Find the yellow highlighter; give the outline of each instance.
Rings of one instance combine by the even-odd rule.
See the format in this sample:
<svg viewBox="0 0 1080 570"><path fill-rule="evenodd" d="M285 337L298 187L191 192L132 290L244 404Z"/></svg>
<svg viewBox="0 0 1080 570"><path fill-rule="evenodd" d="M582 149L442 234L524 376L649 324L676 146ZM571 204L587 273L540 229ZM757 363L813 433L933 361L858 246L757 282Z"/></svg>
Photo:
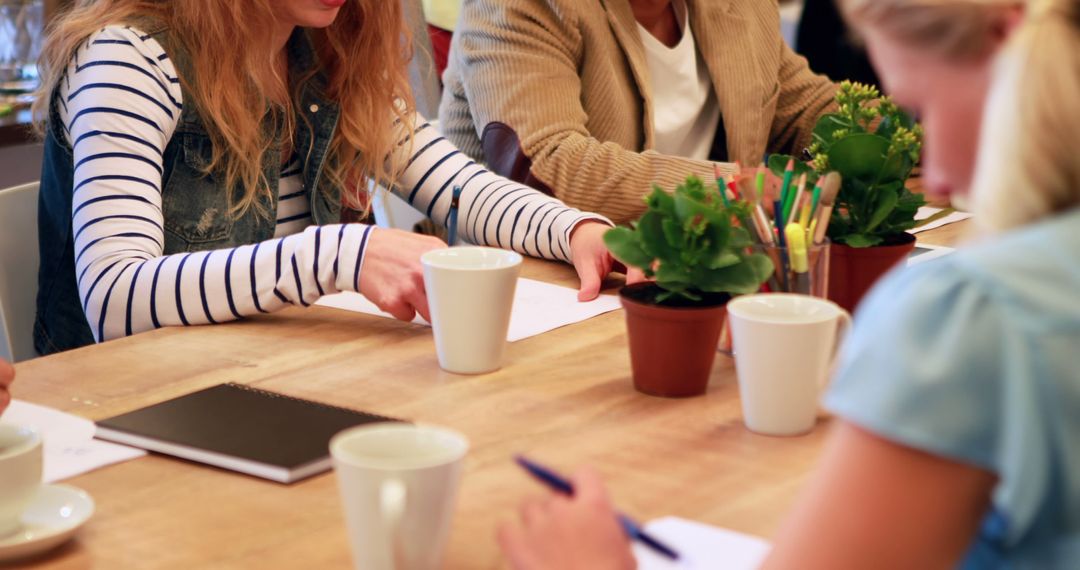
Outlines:
<svg viewBox="0 0 1080 570"><path fill-rule="evenodd" d="M793 292L804 294L810 294L810 282L808 272L808 256L805 227L798 223L789 223L785 229L785 233L791 268L793 275Z"/></svg>

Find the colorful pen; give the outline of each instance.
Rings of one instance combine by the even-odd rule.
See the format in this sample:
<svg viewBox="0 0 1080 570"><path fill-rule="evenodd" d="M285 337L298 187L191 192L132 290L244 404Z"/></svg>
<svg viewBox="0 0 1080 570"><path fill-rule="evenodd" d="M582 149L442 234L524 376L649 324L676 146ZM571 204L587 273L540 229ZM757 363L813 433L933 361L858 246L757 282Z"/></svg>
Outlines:
<svg viewBox="0 0 1080 570"><path fill-rule="evenodd" d="M794 173L794 159L790 158L785 168L783 178L780 194L781 206L785 205L789 199L790 187ZM782 220L785 218L781 217L776 220ZM781 212L784 212L783 208L781 208Z"/></svg>
<svg viewBox="0 0 1080 570"><path fill-rule="evenodd" d="M535 478L557 492L567 495L574 495L574 489L570 482L553 471L519 455L515 459L517 463ZM669 547L646 533L640 526L627 516L621 513L617 515L620 523L629 537L633 540L637 540L663 556L673 560L680 560L679 554Z"/></svg>

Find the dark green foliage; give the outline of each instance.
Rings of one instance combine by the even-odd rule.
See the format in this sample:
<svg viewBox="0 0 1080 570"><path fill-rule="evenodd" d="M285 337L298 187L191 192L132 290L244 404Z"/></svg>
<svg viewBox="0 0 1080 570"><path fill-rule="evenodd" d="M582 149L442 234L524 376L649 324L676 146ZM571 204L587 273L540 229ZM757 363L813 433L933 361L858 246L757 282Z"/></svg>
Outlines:
<svg viewBox="0 0 1080 570"><path fill-rule="evenodd" d="M647 210L630 228L620 227L609 230L604 237L605 243L619 260L628 265L638 267L663 290L654 301L659 304L673 297L700 301L702 293L718 293L743 294L755 292L774 270L767 255L746 253L752 243L748 231L731 223L733 217L748 216L749 206L741 201L724 205L716 186L706 186L700 179L691 176L670 195L655 185L652 194L646 198Z"/></svg>
<svg viewBox="0 0 1080 570"><path fill-rule="evenodd" d="M813 132L813 142L808 150L812 159L809 164L796 163L796 175L806 171L811 182L827 171L839 171L843 180L827 233L832 241L855 247L869 247L881 244L916 226L915 213L924 203L922 196L910 193L904 184L918 160L921 148L922 128L887 98L882 98L878 89L857 83L843 82L837 95L838 112L821 116ZM790 156L783 155L772 155L768 167L780 176Z"/></svg>

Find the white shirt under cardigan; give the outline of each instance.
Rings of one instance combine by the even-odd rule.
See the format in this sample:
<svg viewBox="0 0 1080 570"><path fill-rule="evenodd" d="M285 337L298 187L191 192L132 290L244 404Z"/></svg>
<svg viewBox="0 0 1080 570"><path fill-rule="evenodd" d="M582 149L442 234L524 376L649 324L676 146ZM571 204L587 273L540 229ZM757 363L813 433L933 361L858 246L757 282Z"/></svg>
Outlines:
<svg viewBox="0 0 1080 570"><path fill-rule="evenodd" d="M307 306L324 294L358 290L365 248L373 228L363 224L311 226L309 189L302 186L299 161L294 157L282 171L275 238L259 243L221 250L163 255L161 193L163 153L177 126L183 102L176 70L158 42L131 27L110 26L90 37L70 62L60 88L61 116L74 154L73 223L76 273L83 309L98 342L163 326L214 323L274 311L291 304ZM583 213L537 191L492 174L463 155L424 121L416 116L412 154L394 189L414 206L445 226L455 184L463 187L459 210L459 236L476 243L513 249L527 255L570 261L569 235L579 221L601 217Z"/></svg>
<svg viewBox="0 0 1080 570"><path fill-rule="evenodd" d="M711 77L698 49L691 29L685 0L673 0L673 5L682 33L679 43L669 48L638 23L639 33L644 44L651 86L653 113L654 148L658 153L700 160L707 160L713 145L721 114L720 108Z"/></svg>

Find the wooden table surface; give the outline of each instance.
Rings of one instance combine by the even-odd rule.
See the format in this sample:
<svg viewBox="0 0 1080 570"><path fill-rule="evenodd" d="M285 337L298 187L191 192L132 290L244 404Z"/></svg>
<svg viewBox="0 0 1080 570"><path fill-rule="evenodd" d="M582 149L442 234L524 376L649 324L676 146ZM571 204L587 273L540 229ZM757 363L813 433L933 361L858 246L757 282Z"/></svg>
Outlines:
<svg viewBox="0 0 1080 570"><path fill-rule="evenodd" d="M618 506L643 521L672 514L767 537L774 531L814 462L826 433L825 420L808 436L778 439L752 434L743 427L733 362L719 355L707 395L680 401L643 396L632 389L622 311L615 312L510 345L503 370L482 376L457 376L438 369L431 332L425 327L343 311L316 307L296 309L222 325L164 329L19 364L13 396L97 420L224 382L239 382L300 397L453 428L466 434L471 442L446 558L446 568L484 569L504 566L494 536L498 523L515 515L519 499L541 490L510 461L519 452L566 471L588 462L604 473ZM329 473L289 486L153 454L65 481L91 493L98 507L93 518L68 545L24 566L35 568L348 568L351 562L335 478ZM576 288L576 277L567 265L528 260L523 275ZM966 224L956 224L919 235L922 242L953 244Z"/></svg>

